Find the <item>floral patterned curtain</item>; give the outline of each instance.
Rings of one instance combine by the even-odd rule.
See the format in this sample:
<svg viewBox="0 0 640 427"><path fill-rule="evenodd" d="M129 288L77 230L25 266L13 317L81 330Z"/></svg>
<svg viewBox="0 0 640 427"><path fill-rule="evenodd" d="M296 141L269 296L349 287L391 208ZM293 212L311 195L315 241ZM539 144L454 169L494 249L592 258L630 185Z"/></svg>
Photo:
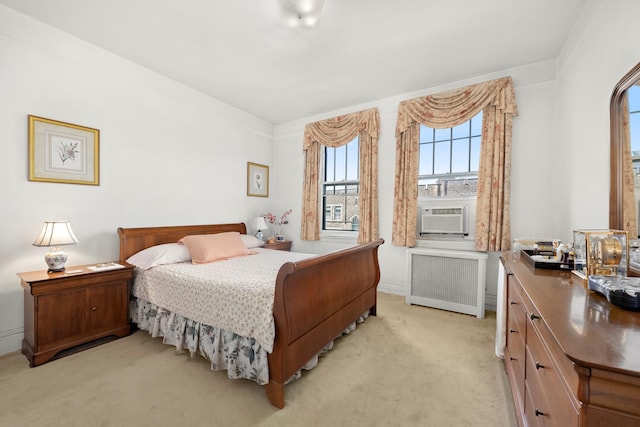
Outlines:
<svg viewBox="0 0 640 427"><path fill-rule="evenodd" d="M305 170L303 188L303 214L301 236L302 240L319 240L319 189L318 184L321 155L321 146L336 147L347 144L359 135L360 189L358 211L360 222L359 226L358 243L366 243L378 238L378 152L379 116L377 108L362 111L307 124L305 128L304 144L305 158Z"/></svg>
<svg viewBox="0 0 640 427"><path fill-rule="evenodd" d="M622 132L623 162L624 166L623 171L623 193L622 197L623 203L623 218L624 230L628 231L629 235L629 239L636 239L638 235L636 216L635 187L635 176L632 159L630 130L629 119L629 114L628 91L625 91L622 101Z"/></svg>
<svg viewBox="0 0 640 427"><path fill-rule="evenodd" d="M396 172L394 196L393 245L415 247L416 240L417 200L419 153L419 125L423 124L435 128L450 128L469 120L483 110L483 125L476 212L476 249L483 251L496 251L508 249L510 245L510 218L509 213L510 191L511 128L512 116L517 115L515 96L511 77L495 80L443 93L407 100L400 103L396 131Z"/></svg>

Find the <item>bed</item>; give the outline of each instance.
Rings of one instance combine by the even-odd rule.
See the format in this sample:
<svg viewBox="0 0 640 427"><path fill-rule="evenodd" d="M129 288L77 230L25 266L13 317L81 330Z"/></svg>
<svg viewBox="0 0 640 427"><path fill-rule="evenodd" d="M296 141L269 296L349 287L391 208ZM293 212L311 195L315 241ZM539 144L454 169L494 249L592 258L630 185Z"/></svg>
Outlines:
<svg viewBox="0 0 640 427"><path fill-rule="evenodd" d="M346 329L364 315L376 315L376 295L380 274L378 259L378 249L384 240L379 240L322 255L316 255L294 262L284 262L277 271L273 296L273 320L275 328L272 350L267 354L268 364L268 381L264 386L269 401L277 408L283 408L285 404L285 384L311 360ZM120 243L119 262L124 262L133 255L147 248L169 243L174 243L186 236L236 232L247 235L245 223L198 225L130 228L118 228Z"/></svg>

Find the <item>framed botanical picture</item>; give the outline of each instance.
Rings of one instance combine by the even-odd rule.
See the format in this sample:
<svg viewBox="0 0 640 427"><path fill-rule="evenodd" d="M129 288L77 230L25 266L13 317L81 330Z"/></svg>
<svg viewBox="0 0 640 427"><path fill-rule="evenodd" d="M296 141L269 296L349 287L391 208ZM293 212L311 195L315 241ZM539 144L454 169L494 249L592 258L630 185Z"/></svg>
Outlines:
<svg viewBox="0 0 640 427"><path fill-rule="evenodd" d="M269 197L269 166L249 162L247 162L247 196Z"/></svg>
<svg viewBox="0 0 640 427"><path fill-rule="evenodd" d="M29 165L29 180L33 181L93 185L99 185L99 130L40 117L28 115Z"/></svg>

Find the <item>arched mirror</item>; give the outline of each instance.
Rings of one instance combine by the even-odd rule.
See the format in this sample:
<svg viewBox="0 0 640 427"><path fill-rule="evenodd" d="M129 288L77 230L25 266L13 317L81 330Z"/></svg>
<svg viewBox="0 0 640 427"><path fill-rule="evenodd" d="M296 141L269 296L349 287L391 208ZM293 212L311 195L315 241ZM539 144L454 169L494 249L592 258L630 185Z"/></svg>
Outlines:
<svg viewBox="0 0 640 427"><path fill-rule="evenodd" d="M614 89L610 105L611 129L611 153L610 164L611 168L610 187L610 216L609 225L611 229L629 230L629 238L633 240L637 239L640 233L638 229L640 223L638 216L640 204L640 63L619 81ZM640 276L640 266L632 264L631 271Z"/></svg>

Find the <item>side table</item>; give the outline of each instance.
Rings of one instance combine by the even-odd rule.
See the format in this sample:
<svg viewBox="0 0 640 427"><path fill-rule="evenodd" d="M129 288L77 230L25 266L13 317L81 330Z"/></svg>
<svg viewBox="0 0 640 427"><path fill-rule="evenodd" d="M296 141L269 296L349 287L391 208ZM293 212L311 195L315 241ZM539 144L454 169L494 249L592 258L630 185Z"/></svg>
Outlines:
<svg viewBox="0 0 640 427"><path fill-rule="evenodd" d="M134 267L125 263L103 263L69 267L64 272L49 273L45 270L19 273L21 285L24 290L24 338L22 344L22 351L29 361L31 367L45 363L62 351L103 338L110 336L122 337L130 334L129 309L128 310L130 286Z"/></svg>

